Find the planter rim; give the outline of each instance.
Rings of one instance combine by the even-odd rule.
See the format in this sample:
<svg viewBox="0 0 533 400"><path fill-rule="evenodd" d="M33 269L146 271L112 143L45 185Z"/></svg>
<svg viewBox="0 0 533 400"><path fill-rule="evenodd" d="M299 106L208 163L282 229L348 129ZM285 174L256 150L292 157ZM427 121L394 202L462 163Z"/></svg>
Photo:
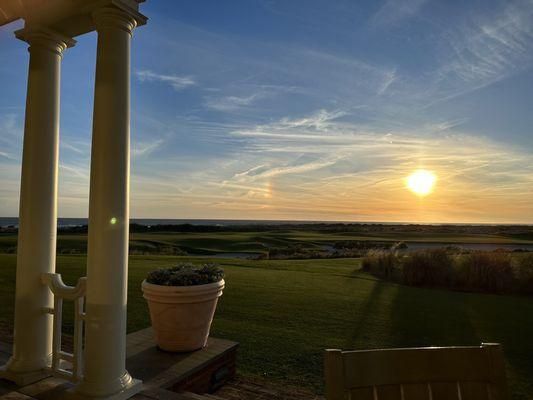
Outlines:
<svg viewBox="0 0 533 400"><path fill-rule="evenodd" d="M206 284L195 285L185 286L176 286L160 285L148 283L145 278L142 282L142 288L159 292L174 292L183 292L192 294L198 292L203 292L207 290L223 288L225 284L224 278L219 281Z"/></svg>

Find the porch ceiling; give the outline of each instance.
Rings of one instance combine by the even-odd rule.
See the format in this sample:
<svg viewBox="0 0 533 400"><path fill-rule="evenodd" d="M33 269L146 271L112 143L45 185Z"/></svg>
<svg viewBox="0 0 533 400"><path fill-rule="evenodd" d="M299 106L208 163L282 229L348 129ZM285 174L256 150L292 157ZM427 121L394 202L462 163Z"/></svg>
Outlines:
<svg viewBox="0 0 533 400"><path fill-rule="evenodd" d="M0 3L0 26L4 25L13 21L20 19L25 20L25 29L32 29L41 26L46 26L55 30L60 33L70 37L74 37L94 30L94 25L91 16L91 12L94 8L109 5L130 11L136 19L138 25L142 25L146 23L146 18L138 12L139 6L145 0L94 0L90 1L84 0L2 0Z"/></svg>

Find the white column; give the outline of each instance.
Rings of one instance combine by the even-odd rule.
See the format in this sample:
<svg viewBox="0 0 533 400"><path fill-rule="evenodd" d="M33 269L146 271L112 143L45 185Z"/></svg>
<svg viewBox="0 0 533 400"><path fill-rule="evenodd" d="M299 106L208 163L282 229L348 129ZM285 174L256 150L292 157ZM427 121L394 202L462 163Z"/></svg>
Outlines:
<svg viewBox="0 0 533 400"><path fill-rule="evenodd" d="M21 385L30 383L41 379L49 373L43 370L50 365L52 333L51 315L43 313L42 308L52 306L52 297L49 288L41 283L41 274L55 272L57 213L57 190L59 127L60 63L63 51L69 46L74 45L74 41L49 30L42 29L38 31L21 30L16 32L17 37L29 43L30 56L25 119L21 184L16 281L14 345L13 356L3 368L0 375Z"/></svg>
<svg viewBox="0 0 533 400"><path fill-rule="evenodd" d="M137 393L141 388L141 381L134 380L125 370L127 283L129 221L129 155L130 107L130 43L132 31L137 24L130 14L115 8L107 7L94 11L93 16L98 35L93 126L89 215L88 254L86 307L86 338L84 378L73 390L77 398L122 399Z"/></svg>

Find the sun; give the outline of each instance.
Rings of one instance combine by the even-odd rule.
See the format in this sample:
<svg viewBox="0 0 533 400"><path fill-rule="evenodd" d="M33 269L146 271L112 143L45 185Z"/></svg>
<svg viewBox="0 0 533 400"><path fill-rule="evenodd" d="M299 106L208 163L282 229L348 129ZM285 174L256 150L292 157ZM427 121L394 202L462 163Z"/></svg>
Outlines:
<svg viewBox="0 0 533 400"><path fill-rule="evenodd" d="M425 170L418 170L409 175L406 179L406 187L414 193L421 197L426 196L432 192L437 178L435 174L429 171Z"/></svg>

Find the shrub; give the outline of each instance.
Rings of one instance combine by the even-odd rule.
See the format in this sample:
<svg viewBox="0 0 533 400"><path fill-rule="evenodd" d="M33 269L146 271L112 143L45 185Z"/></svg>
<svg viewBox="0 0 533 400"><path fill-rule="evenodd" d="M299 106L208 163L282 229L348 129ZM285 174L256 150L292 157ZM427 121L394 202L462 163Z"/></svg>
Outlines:
<svg viewBox="0 0 533 400"><path fill-rule="evenodd" d="M404 250L408 248L408 246L405 242L401 241L399 242L394 243L392 247L390 248L393 250Z"/></svg>
<svg viewBox="0 0 533 400"><path fill-rule="evenodd" d="M508 253L476 251L469 254L461 256L457 264L456 279L455 285L459 288L469 290L484 291L496 293L503 293L512 291L515 278L514 270Z"/></svg>
<svg viewBox="0 0 533 400"><path fill-rule="evenodd" d="M162 268L150 272L147 277L147 282L152 284L168 286L188 286L199 285L217 282L224 278L224 272L217 264L205 264L202 266L195 266L189 263L182 263L170 268Z"/></svg>
<svg viewBox="0 0 533 400"><path fill-rule="evenodd" d="M518 287L521 292L532 294L533 292L533 253L528 253L526 254L521 254L515 257L516 263L516 272L518 283Z"/></svg>
<svg viewBox="0 0 533 400"><path fill-rule="evenodd" d="M398 252L382 250L370 250L362 260L362 269L380 278L414 286L439 287L445 287L451 289L492 293L533 293L533 253L512 256L507 252L479 251L458 254L448 251L445 247L440 249L420 250L400 256Z"/></svg>
<svg viewBox="0 0 533 400"><path fill-rule="evenodd" d="M380 250L370 250L362 260L362 269L374 275L383 279L393 280L397 280L400 273L400 260L399 255L395 252Z"/></svg>
<svg viewBox="0 0 533 400"><path fill-rule="evenodd" d="M187 252L177 247L169 246L165 246L167 247L158 247L157 249L157 253L155 254L164 255L168 255L183 256L187 255Z"/></svg>
<svg viewBox="0 0 533 400"><path fill-rule="evenodd" d="M315 259L328 258L330 257L330 253L324 250L309 247L305 247L301 245L296 245L283 248L277 248L273 247L268 250L268 259L276 260L293 259Z"/></svg>
<svg viewBox="0 0 533 400"><path fill-rule="evenodd" d="M409 254L403 260L402 276L404 284L415 286L448 286L451 280L453 258L445 249L432 249L417 251Z"/></svg>

